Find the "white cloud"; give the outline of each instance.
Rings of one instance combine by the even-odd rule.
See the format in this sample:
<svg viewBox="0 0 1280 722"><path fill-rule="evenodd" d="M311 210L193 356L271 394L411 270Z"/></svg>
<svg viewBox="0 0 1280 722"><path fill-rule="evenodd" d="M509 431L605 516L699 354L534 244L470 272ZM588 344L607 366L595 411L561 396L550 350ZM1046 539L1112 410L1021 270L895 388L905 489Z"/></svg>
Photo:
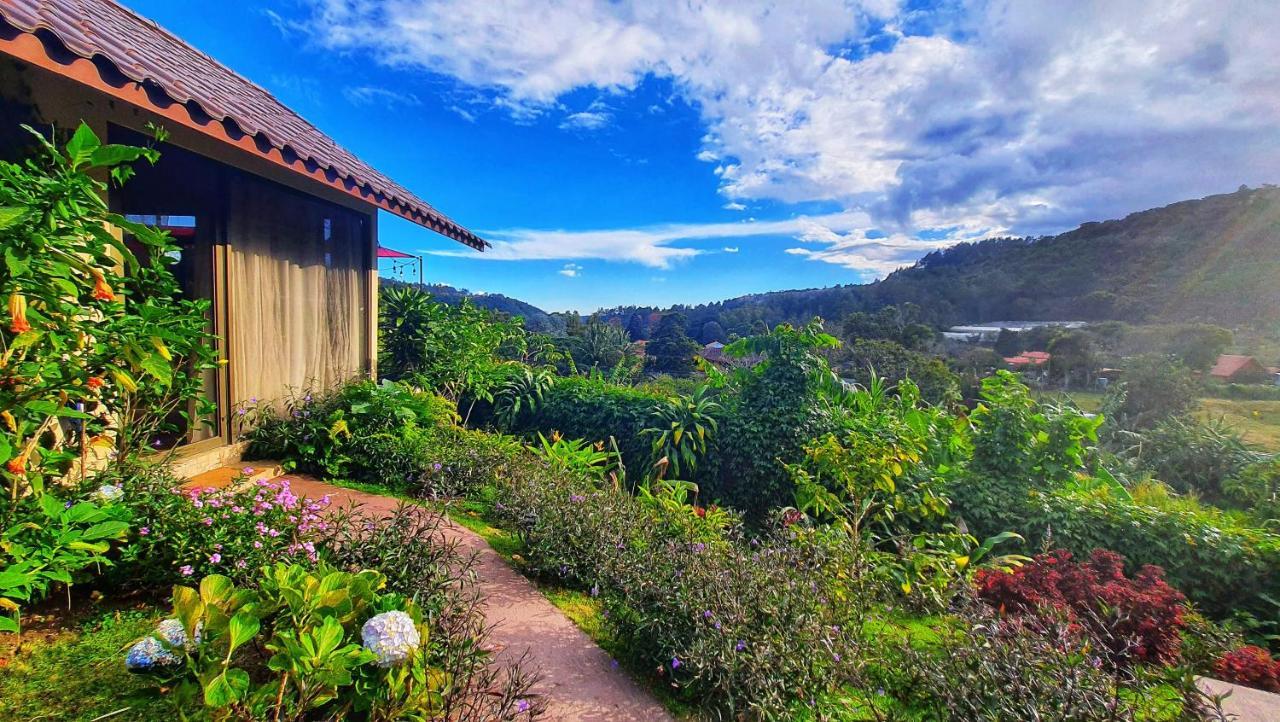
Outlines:
<svg viewBox="0 0 1280 722"><path fill-rule="evenodd" d="M815 247L786 252L854 268L857 258L866 258L867 264L862 270L876 273L909 263L928 251L971 238L972 234L959 230L941 240L920 240L901 234L888 238L869 238L870 217L860 212L841 212L771 221L749 221L732 223L668 224L626 229L566 230L513 229L481 231L481 235L491 240L493 247L483 254L451 249L428 249L421 252L433 255L501 261L590 259L634 263L653 268L667 269L674 264L711 252L699 248L675 244L697 241L789 236ZM569 262L560 273L575 277L581 267ZM725 245L721 252L738 253L741 247Z"/></svg>
<svg viewBox="0 0 1280 722"><path fill-rule="evenodd" d="M625 93L649 76L665 78L701 115L707 131L698 158L714 163L721 190L732 203L756 198L793 202L827 201L868 214L894 238L928 228L997 229L1038 234L1188 197L1277 180L1280 166L1280 3L1228 3L1200 0L1156 4L1127 0L1032 3L1013 0L961 3L933 12L904 9L896 0L809 0L801 10L779 8L775 0L744 0L730 4L658 0L514 0L486 3L469 0L307 0L313 9L305 25L313 39L329 49L365 52L389 65L449 75L523 121L554 110L566 93L586 88ZM636 262L659 266L697 252L652 242L650 228L630 242L610 235L613 250L634 241ZM577 115L597 112L589 109L564 118L569 127L586 128L608 120ZM845 264L849 255L828 254L820 259ZM510 241L532 245L530 236Z"/></svg>
<svg viewBox="0 0 1280 722"><path fill-rule="evenodd" d="M580 265L572 263L567 263L557 272L561 275L572 278L577 277L581 274L583 267Z"/></svg>
<svg viewBox="0 0 1280 722"><path fill-rule="evenodd" d="M740 211L746 210L746 206L741 203L731 201L724 204L722 207L727 210Z"/></svg>
<svg viewBox="0 0 1280 722"><path fill-rule="evenodd" d="M344 88L342 92L345 98L354 105L363 105L380 104L387 107L408 106L418 106L423 103L416 95L374 86L356 86Z"/></svg>
<svg viewBox="0 0 1280 722"><path fill-rule="evenodd" d="M560 129L571 130L597 130L609 124L611 117L608 113L583 111L568 115L560 124Z"/></svg>

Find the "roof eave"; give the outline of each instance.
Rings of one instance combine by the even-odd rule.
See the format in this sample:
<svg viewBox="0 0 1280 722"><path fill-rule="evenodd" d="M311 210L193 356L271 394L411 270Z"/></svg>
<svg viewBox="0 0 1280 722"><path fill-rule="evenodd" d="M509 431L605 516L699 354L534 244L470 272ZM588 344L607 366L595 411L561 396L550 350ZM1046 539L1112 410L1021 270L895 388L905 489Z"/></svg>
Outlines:
<svg viewBox="0 0 1280 722"><path fill-rule="evenodd" d="M110 58L100 54L88 57L72 52L49 28L39 27L28 29L17 27L0 16L0 52L160 116L167 120L269 161L290 171L392 213L479 251L492 245L474 233L434 210L373 188L370 184L310 158L301 158L287 142L278 144L262 132L252 135L243 133L233 117L212 118L197 101L182 102L173 98L159 85L145 78L136 79L124 74ZM100 58L119 77L107 78L92 58Z"/></svg>

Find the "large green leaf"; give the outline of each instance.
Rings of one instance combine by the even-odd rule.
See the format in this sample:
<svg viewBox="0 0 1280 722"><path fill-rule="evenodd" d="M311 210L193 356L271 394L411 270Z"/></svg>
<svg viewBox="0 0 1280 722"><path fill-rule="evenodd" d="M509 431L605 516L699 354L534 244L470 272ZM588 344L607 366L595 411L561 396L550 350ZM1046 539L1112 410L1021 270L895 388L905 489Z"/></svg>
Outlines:
<svg viewBox="0 0 1280 722"><path fill-rule="evenodd" d="M236 613L230 620L229 627L231 649L235 649L251 640L258 632L260 628L260 621L251 614L244 612Z"/></svg>

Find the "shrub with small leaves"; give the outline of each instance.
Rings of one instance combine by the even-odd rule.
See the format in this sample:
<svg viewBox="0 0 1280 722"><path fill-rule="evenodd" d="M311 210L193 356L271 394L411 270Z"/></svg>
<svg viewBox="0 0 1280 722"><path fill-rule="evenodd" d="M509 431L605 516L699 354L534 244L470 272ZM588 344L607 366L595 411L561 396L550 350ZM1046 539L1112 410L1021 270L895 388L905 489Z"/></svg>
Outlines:
<svg viewBox="0 0 1280 722"><path fill-rule="evenodd" d="M1227 652L1214 665L1214 675L1222 680L1272 692L1280 693L1280 660L1274 659L1265 649L1249 645Z"/></svg>

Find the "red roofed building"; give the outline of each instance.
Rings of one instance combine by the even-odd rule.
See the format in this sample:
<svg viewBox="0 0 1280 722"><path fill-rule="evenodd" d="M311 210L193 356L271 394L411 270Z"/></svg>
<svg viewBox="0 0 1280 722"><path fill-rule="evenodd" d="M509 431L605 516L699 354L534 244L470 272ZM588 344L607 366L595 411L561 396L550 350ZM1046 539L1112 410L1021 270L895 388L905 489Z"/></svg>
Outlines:
<svg viewBox="0 0 1280 722"><path fill-rule="evenodd" d="M1210 376L1225 381L1236 383L1252 383L1268 381L1273 374L1252 356L1223 354L1219 356L1213 367L1209 371Z"/></svg>
<svg viewBox="0 0 1280 722"><path fill-rule="evenodd" d="M111 0L3 0L0 4L0 102L6 112L0 134L0 157L14 161L28 152L19 122L66 137L83 123L103 142L139 145L150 142L149 126L160 126L168 133L155 166L139 162L129 183L108 189L105 200L112 210L136 222L168 229L180 248L173 268L186 296L211 301L209 324L224 364L205 378L205 397L216 404L218 412L163 441L192 453L205 451L226 459L235 439L231 411L244 401L280 398L291 388L324 388L376 370L378 209L393 213L479 251L486 242L351 153L263 89L154 23ZM112 229L127 246L135 243L127 233Z"/></svg>
<svg viewBox="0 0 1280 722"><path fill-rule="evenodd" d="M1003 358L1004 362L1013 369L1038 368L1047 365L1051 359L1051 354L1040 351L1026 351L1016 356Z"/></svg>

